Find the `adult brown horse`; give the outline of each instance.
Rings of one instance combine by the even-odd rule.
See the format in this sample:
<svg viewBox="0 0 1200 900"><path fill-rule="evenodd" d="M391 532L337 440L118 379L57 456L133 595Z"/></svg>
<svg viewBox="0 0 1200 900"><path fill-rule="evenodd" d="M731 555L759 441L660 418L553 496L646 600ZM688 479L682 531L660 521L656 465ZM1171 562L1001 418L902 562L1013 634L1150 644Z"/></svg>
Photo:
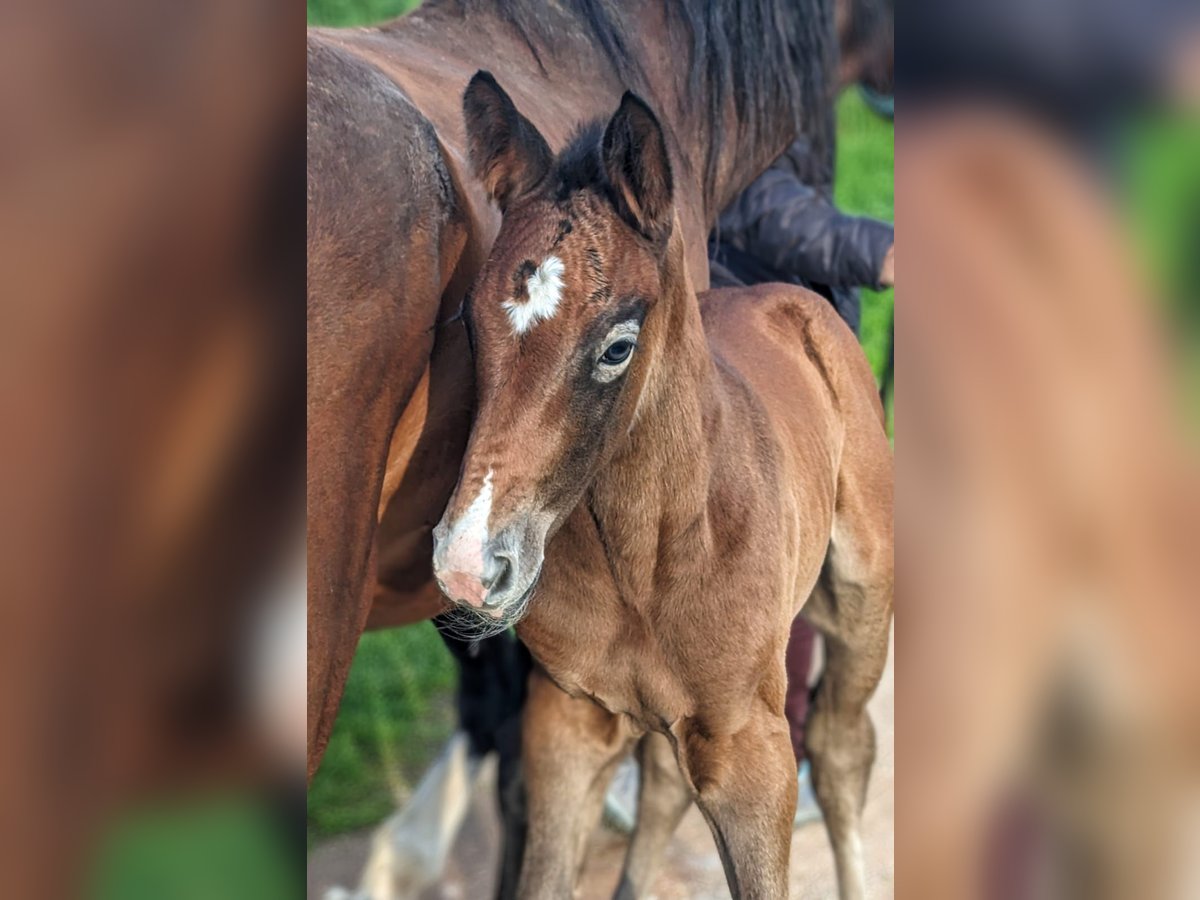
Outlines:
<svg viewBox="0 0 1200 900"><path fill-rule="evenodd" d="M691 273L701 287L706 284L705 238L720 209L789 144L803 121L818 141L829 132L827 95L834 53L832 15L827 0L741 0L720 4L691 0L622 4L591 0L546 4L525 0L442 0L381 28L310 31L308 42L308 619L309 775L316 769L330 732L357 641L364 628L402 624L430 617L443 608L430 568L431 531L453 489L469 430L474 393L469 350L462 327L449 324L499 227L499 215L468 167L458 99L470 76L482 66L502 73L551 147L564 145L572 124L612 110L625 87L635 88L661 111L680 199L678 213Z"/></svg>
<svg viewBox="0 0 1200 900"><path fill-rule="evenodd" d="M820 296L782 284L696 295L688 271L665 132L645 103L628 92L605 129L585 128L558 157L490 75L480 72L466 90L464 108L472 162L504 213L501 229L465 311L475 348L479 407L458 487L435 534L434 570L447 595L486 633L513 625L548 675L533 678L524 724L523 760L531 810L520 896L556 898L571 896L584 843L613 769L632 741L651 731L664 736L679 766L661 765L643 802L621 893L634 897L649 886L650 851L660 847L694 796L713 830L734 897L786 897L796 778L785 710L784 650L798 610L825 634L827 659L807 728L814 783L833 845L842 898L863 897L864 873L858 823L875 746L865 706L884 670L892 615L892 464L872 372L853 335Z"/></svg>

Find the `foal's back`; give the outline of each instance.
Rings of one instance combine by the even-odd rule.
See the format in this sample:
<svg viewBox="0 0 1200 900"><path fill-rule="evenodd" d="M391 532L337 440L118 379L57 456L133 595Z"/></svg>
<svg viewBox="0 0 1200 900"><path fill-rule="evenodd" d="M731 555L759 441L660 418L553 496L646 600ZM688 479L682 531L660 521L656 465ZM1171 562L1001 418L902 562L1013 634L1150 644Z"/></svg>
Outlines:
<svg viewBox="0 0 1200 900"><path fill-rule="evenodd" d="M809 595L813 579L826 561L828 541L839 527L866 557L890 553L891 453L874 376L857 339L825 299L815 293L792 285L770 283L749 287L712 290L699 295L703 324L712 352L736 380L744 382L753 396L747 401L760 405L777 441L778 467L775 476L780 491L785 522L794 522L799 530L790 548L793 601L798 607Z"/></svg>
<svg viewBox="0 0 1200 900"><path fill-rule="evenodd" d="M794 285L769 283L748 287L711 290L698 295L705 329L713 354L746 381L766 409L781 439L791 447L811 449L815 441L828 449L831 463L836 469L846 441L886 442L883 415L872 371L855 336L822 296Z"/></svg>

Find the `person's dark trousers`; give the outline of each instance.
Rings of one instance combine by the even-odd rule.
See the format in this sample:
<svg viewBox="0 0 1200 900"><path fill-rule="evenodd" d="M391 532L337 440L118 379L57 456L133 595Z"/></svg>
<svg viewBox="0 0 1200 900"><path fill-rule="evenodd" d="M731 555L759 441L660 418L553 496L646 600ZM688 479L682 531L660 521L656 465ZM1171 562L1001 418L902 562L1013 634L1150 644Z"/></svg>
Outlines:
<svg viewBox="0 0 1200 900"><path fill-rule="evenodd" d="M787 687L785 710L788 721L794 754L798 765L805 759L804 741L806 720L809 704L809 674L811 670L816 633L815 628L798 615L793 623L786 653Z"/></svg>

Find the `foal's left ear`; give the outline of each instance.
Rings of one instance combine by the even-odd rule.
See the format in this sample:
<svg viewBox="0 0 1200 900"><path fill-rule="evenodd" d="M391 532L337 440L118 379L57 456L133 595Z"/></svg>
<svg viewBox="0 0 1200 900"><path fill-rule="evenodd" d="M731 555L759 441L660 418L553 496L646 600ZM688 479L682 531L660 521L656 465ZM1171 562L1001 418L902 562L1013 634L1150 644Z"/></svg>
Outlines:
<svg viewBox="0 0 1200 900"><path fill-rule="evenodd" d="M620 105L605 131L602 144L602 158L607 179L612 189L617 210L629 224L655 243L665 243L671 232L673 216L673 181L664 133L658 120L649 107L632 92L626 91Z"/></svg>
<svg viewBox="0 0 1200 900"><path fill-rule="evenodd" d="M488 71L480 70L473 76L464 93L463 108L470 160L476 176L482 181L489 194L503 212L520 197L533 191L550 170L553 157L548 145L536 127L517 110L512 100Z"/></svg>

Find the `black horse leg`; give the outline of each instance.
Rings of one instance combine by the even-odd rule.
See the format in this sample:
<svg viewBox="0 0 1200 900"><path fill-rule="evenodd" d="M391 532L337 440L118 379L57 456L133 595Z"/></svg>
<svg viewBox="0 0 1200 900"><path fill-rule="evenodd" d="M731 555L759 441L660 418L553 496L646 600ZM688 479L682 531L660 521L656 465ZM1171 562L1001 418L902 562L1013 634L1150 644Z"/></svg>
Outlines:
<svg viewBox="0 0 1200 900"><path fill-rule="evenodd" d="M525 785L521 763L521 715L519 709L503 722L497 734L498 766L498 790L503 829L501 870L496 895L499 900L515 900L524 853L528 821ZM518 642L514 641L520 654L524 657L523 671L529 672L529 652ZM524 699L524 680L521 692L523 707Z"/></svg>
<svg viewBox="0 0 1200 900"><path fill-rule="evenodd" d="M527 650L513 634L506 633L481 641L466 641L451 635L438 619L434 619L443 640L459 665L459 680L457 698L460 726L467 734L472 756L479 758L494 750L498 756L498 795L503 827L502 861L497 896L503 900L515 897L526 833L526 809L524 787L520 764L521 742L520 738L521 714L524 705L531 659Z"/></svg>

